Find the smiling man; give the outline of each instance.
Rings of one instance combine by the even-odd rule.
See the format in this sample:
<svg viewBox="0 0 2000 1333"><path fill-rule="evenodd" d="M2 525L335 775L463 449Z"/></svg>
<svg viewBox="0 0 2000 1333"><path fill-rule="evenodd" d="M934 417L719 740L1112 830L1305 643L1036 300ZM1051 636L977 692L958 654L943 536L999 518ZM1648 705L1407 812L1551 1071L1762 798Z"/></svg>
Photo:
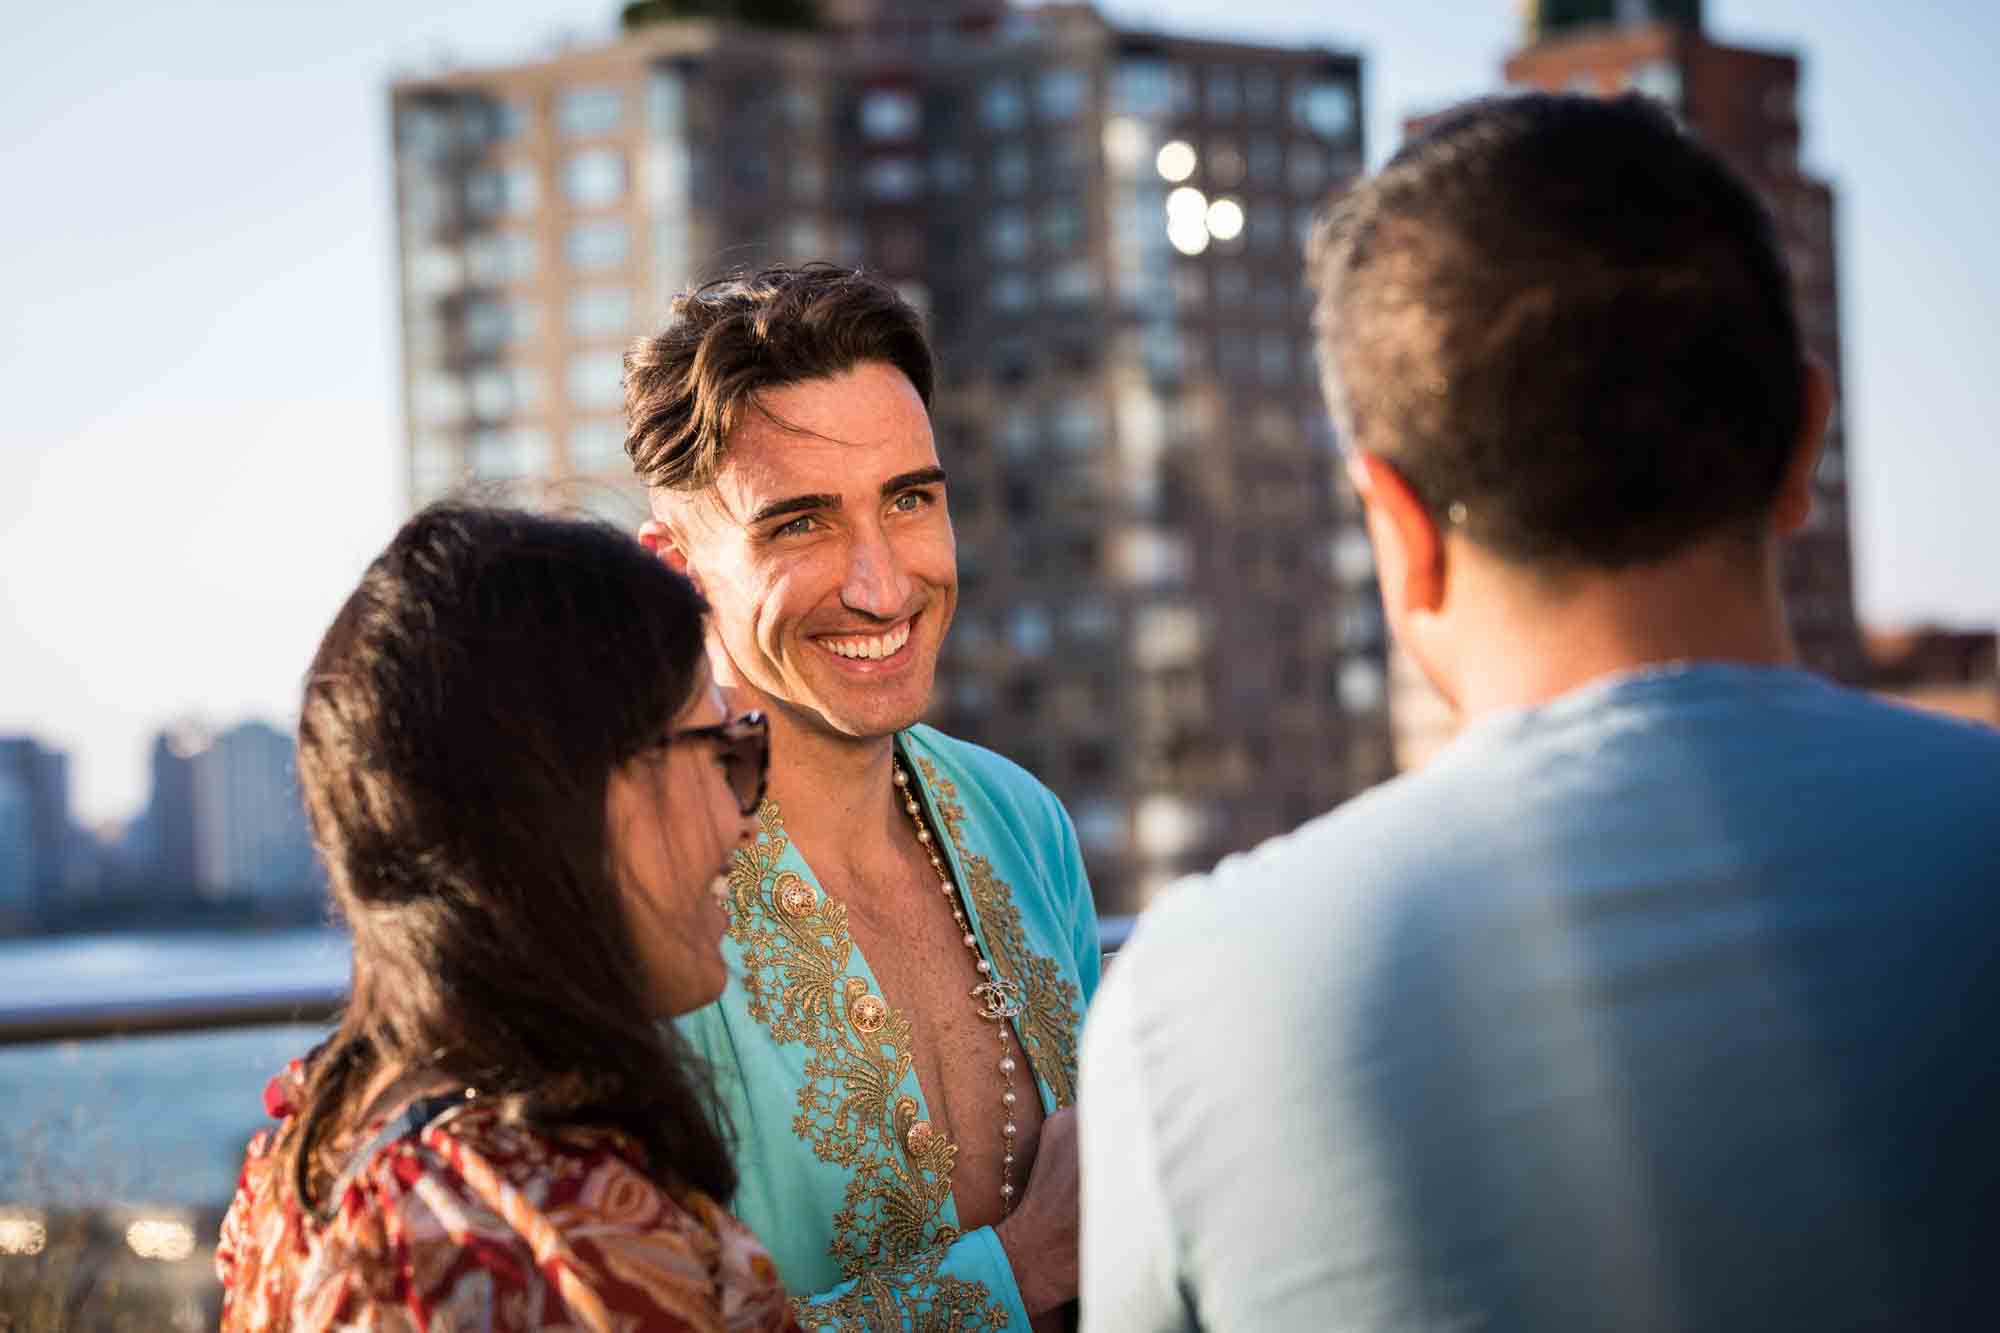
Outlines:
<svg viewBox="0 0 2000 1333"><path fill-rule="evenodd" d="M771 718L773 763L759 837L732 869L731 988L681 1026L712 1064L734 1125L742 1184L734 1208L768 1244L809 1328L1055 1328L1076 1289L1077 1176L1073 1114L1078 1026L1099 972L1095 915L1073 828L1055 797L1015 764L920 724L957 598L955 543L928 412L934 369L918 316L891 288L858 272L811 265L710 284L676 302L674 322L627 354L628 451L653 500L640 540L698 584L712 606L710 651L718 681Z"/></svg>

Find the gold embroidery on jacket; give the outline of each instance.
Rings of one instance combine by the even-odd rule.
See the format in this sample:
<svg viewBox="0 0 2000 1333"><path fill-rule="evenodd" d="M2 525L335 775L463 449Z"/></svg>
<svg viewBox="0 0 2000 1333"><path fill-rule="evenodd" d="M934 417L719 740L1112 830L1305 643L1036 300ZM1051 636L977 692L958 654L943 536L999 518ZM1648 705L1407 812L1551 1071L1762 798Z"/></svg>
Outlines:
<svg viewBox="0 0 2000 1333"><path fill-rule="evenodd" d="M1006 1328L1011 1318L1003 1303L991 1300L985 1283L941 1275L944 1251L942 1246L925 1252L907 1265L861 1274L839 1298L815 1305L808 1297L793 1300L793 1310L802 1327L845 1333L882 1333L886 1330L916 1329L926 1333L975 1333Z"/></svg>
<svg viewBox="0 0 2000 1333"><path fill-rule="evenodd" d="M1014 1024L1038 1074L1047 1082L1058 1108L1074 1104L1077 1069L1076 1037L1081 1026L1080 993L1075 984L1065 979L1055 960L1034 953L1029 947L1021 917L1008 885L994 875L989 861L969 849L962 832L966 816L953 781L940 775L931 759L917 759L938 818L956 850L964 871L965 889L975 909L998 974L1020 985L1027 1004Z"/></svg>
<svg viewBox="0 0 2000 1333"><path fill-rule="evenodd" d="M792 1127L819 1159L848 1171L844 1204L834 1215L829 1253L856 1286L841 1299L800 1319L835 1317L837 1328L874 1328L872 1310L930 1311L910 1327L971 1329L1005 1324L1004 1306L980 1307L990 1294L982 1282L939 1278L937 1270L959 1231L942 1220L958 1146L941 1132L911 1135L918 1121L918 1102L898 1089L913 1075L909 1018L870 995L863 979L847 975L854 950L844 906L794 873L777 869L789 843L776 801L766 800L759 811L760 834L732 858L729 880L734 904L730 935L743 948L747 1010L780 1044L801 1043L809 1051ZM904 1321L893 1317L880 1326L901 1328Z"/></svg>

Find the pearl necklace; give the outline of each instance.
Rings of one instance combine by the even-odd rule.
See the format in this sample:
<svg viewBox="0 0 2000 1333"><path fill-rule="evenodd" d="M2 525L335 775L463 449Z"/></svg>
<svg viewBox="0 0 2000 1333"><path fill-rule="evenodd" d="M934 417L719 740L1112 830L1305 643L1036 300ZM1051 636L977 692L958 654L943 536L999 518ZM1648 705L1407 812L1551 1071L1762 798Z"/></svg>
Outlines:
<svg viewBox="0 0 2000 1333"><path fill-rule="evenodd" d="M926 822L910 777L899 760L893 760L893 778L905 809L915 826L917 839L929 858L933 871L938 876L940 893L948 901L963 944L972 957L981 981L968 992L979 1005L979 1016L995 1023L1002 1055L996 1066L1001 1076L1004 1150L1001 1178L1001 1204L1003 1216L1012 1211L1017 1195L1012 1179L1015 1160L1014 1148L1018 1130L1012 1116L1018 1101L1013 1079L1019 1065L1012 1052L1010 1021L1025 1009L1018 984L995 976L991 962L983 955L978 938L973 932L950 871Z"/></svg>

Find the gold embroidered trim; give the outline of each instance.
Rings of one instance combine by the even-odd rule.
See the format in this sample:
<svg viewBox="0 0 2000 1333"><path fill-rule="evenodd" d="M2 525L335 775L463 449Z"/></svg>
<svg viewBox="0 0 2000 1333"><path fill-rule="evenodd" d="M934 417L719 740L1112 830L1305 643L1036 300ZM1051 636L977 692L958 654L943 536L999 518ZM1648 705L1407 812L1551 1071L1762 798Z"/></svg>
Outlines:
<svg viewBox="0 0 2000 1333"><path fill-rule="evenodd" d="M991 1301L985 1284L941 1275L944 1251L938 1247L904 1266L861 1275L839 1299L816 1305L808 1298L794 1299L793 1311L803 1329L830 1329L837 1333L883 1333L908 1329L928 1333L976 1333L1007 1328L1011 1318L1003 1303Z"/></svg>
<svg viewBox="0 0 2000 1333"><path fill-rule="evenodd" d="M760 834L733 856L728 879L734 903L730 935L742 947L748 1012L779 1044L800 1043L809 1050L792 1128L820 1160L849 1171L843 1207L834 1214L829 1252L845 1276L860 1283L849 1297L853 1320L885 1301L957 1312L936 1327L976 1328L965 1321L988 1294L984 1284L949 1280L932 1294L895 1290L924 1278L924 1264L934 1269L959 1232L942 1221L958 1146L943 1132L912 1136L919 1118L917 1099L898 1091L913 1072L909 1018L870 994L863 979L846 975L854 951L845 906L826 894L812 895L803 877L777 867L789 844L777 803L767 799L759 810Z"/></svg>
<svg viewBox="0 0 2000 1333"><path fill-rule="evenodd" d="M1032 952L1009 886L994 875L989 861L968 849L962 830L966 818L954 782L940 775L931 759L917 759L939 820L955 848L964 873L965 889L976 911L997 973L1020 986L1026 998L1025 1010L1015 1021L1016 1029L1036 1071L1048 1084L1058 1108L1074 1104L1077 1073L1077 1034L1081 1027L1080 990L1064 977L1055 961Z"/></svg>

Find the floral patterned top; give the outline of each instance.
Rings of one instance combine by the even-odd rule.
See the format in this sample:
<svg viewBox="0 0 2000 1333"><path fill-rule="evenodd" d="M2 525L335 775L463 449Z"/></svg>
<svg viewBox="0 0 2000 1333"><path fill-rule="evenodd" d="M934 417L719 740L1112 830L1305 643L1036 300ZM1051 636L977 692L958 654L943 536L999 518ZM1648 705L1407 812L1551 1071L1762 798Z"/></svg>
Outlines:
<svg viewBox="0 0 2000 1333"><path fill-rule="evenodd" d="M223 1333L441 1333L445 1330L734 1333L797 1333L775 1266L758 1240L718 1204L696 1191L670 1191L643 1172L643 1154L632 1138L611 1129L530 1127L504 1121L495 1107L466 1100L407 1134L374 1141L338 1193L336 1216L324 1224L306 1220L283 1183L281 1161L271 1154L278 1132L264 1130L250 1144L239 1186L222 1228L216 1263L224 1290ZM281 1120L295 1113L304 1067L296 1060L266 1090L266 1107Z"/></svg>

